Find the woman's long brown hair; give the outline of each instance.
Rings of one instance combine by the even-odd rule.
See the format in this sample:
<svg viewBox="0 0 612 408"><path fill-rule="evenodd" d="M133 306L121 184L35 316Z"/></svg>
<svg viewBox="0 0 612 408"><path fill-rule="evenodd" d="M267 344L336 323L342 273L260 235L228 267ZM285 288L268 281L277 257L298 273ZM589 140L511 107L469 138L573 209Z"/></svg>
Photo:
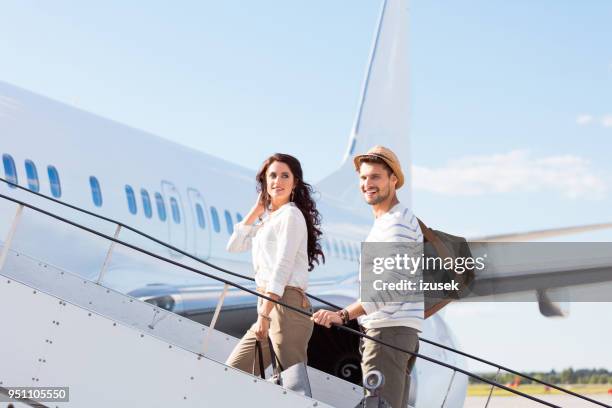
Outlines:
<svg viewBox="0 0 612 408"><path fill-rule="evenodd" d="M316 208L316 204L312 196L314 190L311 185L305 182L303 178L303 174L300 162L294 157L288 154L276 153L265 160L257 174L256 178L257 184L257 191L261 193L261 198L264 208L269 208L271 200L266 188L267 184L266 175L268 167L276 161L284 163L289 167L294 177L295 184L292 201L302 213L305 219L307 228L307 250L309 266L309 271L313 270L315 262L320 265L320 259L325 263L325 258L319 242L322 232L320 229L321 222L321 218L320 214Z"/></svg>

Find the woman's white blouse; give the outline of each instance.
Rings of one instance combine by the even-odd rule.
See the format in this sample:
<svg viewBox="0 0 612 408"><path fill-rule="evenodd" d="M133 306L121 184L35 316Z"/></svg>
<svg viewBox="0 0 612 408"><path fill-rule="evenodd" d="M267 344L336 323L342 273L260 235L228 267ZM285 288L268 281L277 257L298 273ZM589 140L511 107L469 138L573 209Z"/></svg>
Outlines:
<svg viewBox="0 0 612 408"><path fill-rule="evenodd" d="M308 282L307 227L304 216L294 203L290 202L271 213L265 215L261 224L255 225L245 225L243 221L235 225L234 231L227 244L227 250L231 252L243 252L252 248L252 257L257 287L265 288L265 291L282 296L286 286L293 286L306 290Z"/></svg>

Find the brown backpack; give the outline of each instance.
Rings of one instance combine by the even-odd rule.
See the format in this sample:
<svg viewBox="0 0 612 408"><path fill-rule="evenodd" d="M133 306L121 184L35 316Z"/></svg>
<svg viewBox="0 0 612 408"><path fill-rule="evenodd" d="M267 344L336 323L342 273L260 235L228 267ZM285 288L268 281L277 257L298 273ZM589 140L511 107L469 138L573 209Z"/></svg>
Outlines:
<svg viewBox="0 0 612 408"><path fill-rule="evenodd" d="M473 281L475 276L473 268L467 269L462 273L435 268L423 268L423 279L425 282L444 283L454 281L458 283L459 290L425 291L425 319L434 314L454 299L458 299L465 295ZM469 246L465 238L448 234L444 232L430 229L419 218L418 220L424 239L424 258L433 257L449 258L472 257Z"/></svg>

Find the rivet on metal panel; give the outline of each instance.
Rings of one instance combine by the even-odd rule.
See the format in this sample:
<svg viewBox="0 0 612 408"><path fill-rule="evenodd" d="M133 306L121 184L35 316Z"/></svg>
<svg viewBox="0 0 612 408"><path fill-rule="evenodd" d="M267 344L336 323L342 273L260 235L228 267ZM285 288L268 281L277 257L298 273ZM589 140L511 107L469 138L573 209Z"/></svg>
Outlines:
<svg viewBox="0 0 612 408"><path fill-rule="evenodd" d="M144 334L141 334L140 337L143 338L144 336Z"/></svg>
<svg viewBox="0 0 612 408"><path fill-rule="evenodd" d="M12 282L9 280L7 280L7 284L10 284Z"/></svg>
<svg viewBox="0 0 612 408"><path fill-rule="evenodd" d="M118 324L114 323L113 322L113 326L116 326Z"/></svg>
<svg viewBox="0 0 612 408"><path fill-rule="evenodd" d="M314 407L318 406L318 403L317 402L314 402L313 406L316 406Z"/></svg>
<svg viewBox="0 0 612 408"><path fill-rule="evenodd" d="M226 371L228 371L228 368L226 367L223 369Z"/></svg>
<svg viewBox="0 0 612 408"><path fill-rule="evenodd" d="M172 345L169 345L169 349L173 348L172 347Z"/></svg>
<svg viewBox="0 0 612 408"><path fill-rule="evenodd" d="M253 383L257 383L257 380L256 379L252 380L255 382Z"/></svg>
<svg viewBox="0 0 612 408"><path fill-rule="evenodd" d="M38 292L35 290L34 289L33 294L36 294Z"/></svg>
<svg viewBox="0 0 612 408"><path fill-rule="evenodd" d="M192 376L189 378L192 380L194 380L194 377Z"/></svg>
<svg viewBox="0 0 612 408"><path fill-rule="evenodd" d="M89 302L90 306L92 303L90 300Z"/></svg>
<svg viewBox="0 0 612 408"><path fill-rule="evenodd" d="M106 293L110 293L110 290L106 290Z"/></svg>
<svg viewBox="0 0 612 408"><path fill-rule="evenodd" d="M46 360L44 358L42 362L45 363L46 363Z"/></svg>
<svg viewBox="0 0 612 408"><path fill-rule="evenodd" d="M64 275L64 272L62 271L59 273L62 275Z"/></svg>
<svg viewBox="0 0 612 408"><path fill-rule="evenodd" d="M287 393L286 389L285 391L284 389L283 394L286 395Z"/></svg>
<svg viewBox="0 0 612 408"><path fill-rule="evenodd" d="M184 400L188 399L186 398L188 397L184 396Z"/></svg>
<svg viewBox="0 0 612 408"><path fill-rule="evenodd" d="M88 316L91 316L93 314L89 313L88 312Z"/></svg>
<svg viewBox="0 0 612 408"><path fill-rule="evenodd" d="M87 280L84 280L83 283L86 284L87 284Z"/></svg>

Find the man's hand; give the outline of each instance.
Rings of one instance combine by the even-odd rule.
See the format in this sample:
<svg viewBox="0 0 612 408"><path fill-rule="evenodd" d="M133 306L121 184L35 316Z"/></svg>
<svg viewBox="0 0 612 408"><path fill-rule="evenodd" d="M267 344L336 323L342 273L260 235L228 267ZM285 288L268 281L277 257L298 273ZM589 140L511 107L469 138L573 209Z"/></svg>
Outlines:
<svg viewBox="0 0 612 408"><path fill-rule="evenodd" d="M257 321L254 329L257 340L261 341L265 340L268 336L269 326L270 328L270 322L262 316L258 316L258 320Z"/></svg>
<svg viewBox="0 0 612 408"><path fill-rule="evenodd" d="M325 327L330 328L332 324L340 325L344 324L342 318L337 312L333 312L328 310L319 310L313 314L312 320L316 323Z"/></svg>

